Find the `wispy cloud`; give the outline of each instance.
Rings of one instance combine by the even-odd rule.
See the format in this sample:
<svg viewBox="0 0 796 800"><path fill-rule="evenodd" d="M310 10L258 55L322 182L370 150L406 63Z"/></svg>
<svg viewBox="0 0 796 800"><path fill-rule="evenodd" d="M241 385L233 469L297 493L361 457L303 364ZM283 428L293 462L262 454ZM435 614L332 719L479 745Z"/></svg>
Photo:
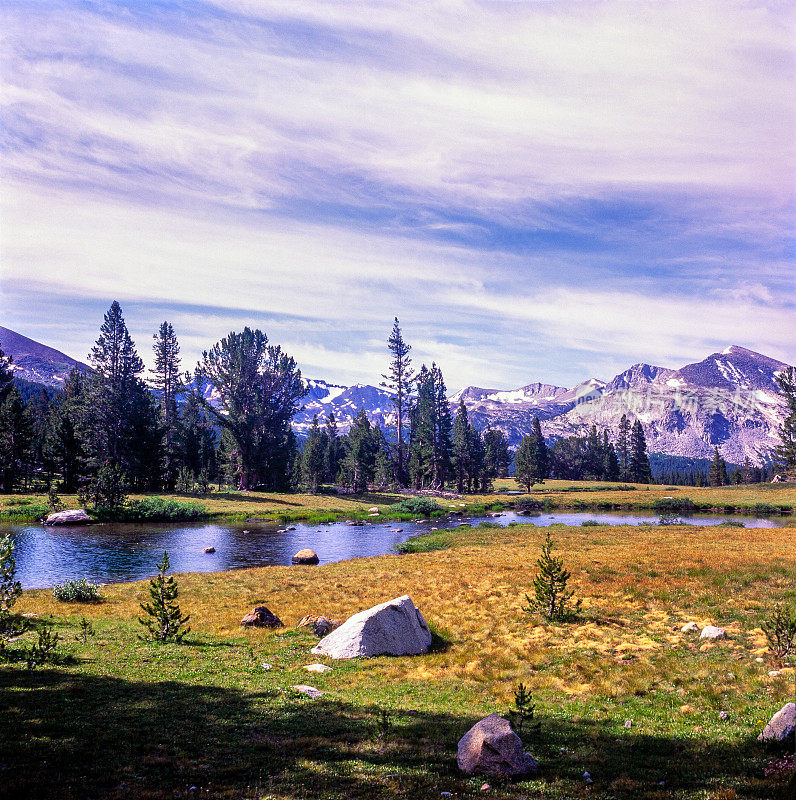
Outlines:
<svg viewBox="0 0 796 800"><path fill-rule="evenodd" d="M506 386L540 378L557 381L635 360L691 359L731 340L794 361L792 229L793 123L793 8L787 3L549 3L183 2L46 2L7 4L2 11L2 320L32 335L49 323L31 317L36 285L73 308L83 296L104 304L116 296L143 317L130 321L149 331L163 313L186 323L184 351L194 354L233 327L258 320L324 378L364 381L379 359L374 343L397 313L415 339L417 356L440 361L452 386L472 382ZM90 339L100 320L86 318L83 339Z"/></svg>

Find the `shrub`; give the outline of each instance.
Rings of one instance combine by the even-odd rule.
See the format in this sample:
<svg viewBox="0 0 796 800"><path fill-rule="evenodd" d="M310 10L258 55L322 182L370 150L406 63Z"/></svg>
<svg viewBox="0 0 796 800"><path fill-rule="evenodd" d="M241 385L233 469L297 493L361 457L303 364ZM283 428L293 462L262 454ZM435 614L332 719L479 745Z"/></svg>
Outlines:
<svg viewBox="0 0 796 800"><path fill-rule="evenodd" d="M397 514L404 514L421 515L429 518L434 512L441 510L438 504L433 500L429 498L421 498L411 497L389 506L389 512Z"/></svg>
<svg viewBox="0 0 796 800"><path fill-rule="evenodd" d="M5 629L9 613L22 591L20 582L16 580L16 566L14 554L15 544L12 535L6 532L0 539L0 630Z"/></svg>
<svg viewBox="0 0 796 800"><path fill-rule="evenodd" d="M603 524L595 520L586 520L581 523L581 527L589 527L598 526Z"/></svg>
<svg viewBox="0 0 796 800"><path fill-rule="evenodd" d="M32 669L37 666L49 662L53 662L57 660L57 656L56 651L59 639L58 634L53 632L51 623L44 623L38 628L37 635L37 641L26 651L25 655L26 665L28 669Z"/></svg>
<svg viewBox="0 0 796 800"><path fill-rule="evenodd" d="M547 619L553 621L563 621L569 619L580 611L581 601L579 600L571 607L571 601L574 595L574 591L567 591L567 584L571 574L564 568L563 559L557 558L552 555L553 541L548 530L540 557L536 562L539 570L533 582L534 590L534 598L526 594L525 597L528 604L522 609L530 613L539 612Z"/></svg>
<svg viewBox="0 0 796 800"><path fill-rule="evenodd" d="M164 550L163 560L157 565L158 575L150 581L150 603L141 603L140 606L147 616L139 619L139 623L146 627L149 635L145 637L161 643L172 640L179 644L185 635L191 631L187 624L189 616L182 615L177 599L178 595L178 588L174 577L165 575L171 565L167 554Z"/></svg>
<svg viewBox="0 0 796 800"><path fill-rule="evenodd" d="M792 610L788 608L783 604L776 604L768 618L761 626L765 634L774 657L780 662L796 650L796 609Z"/></svg>
<svg viewBox="0 0 796 800"><path fill-rule="evenodd" d="M109 511L114 511L121 508L125 504L127 488L125 474L121 465L105 463L101 466L95 476L87 486L81 487L78 494L80 501L83 505L89 505L93 508Z"/></svg>
<svg viewBox="0 0 796 800"><path fill-rule="evenodd" d="M612 488L621 491L636 491L637 487L632 485L626 484L620 484Z"/></svg>
<svg viewBox="0 0 796 800"><path fill-rule="evenodd" d="M196 502L185 502L172 499L166 499L155 496L129 501L125 507L118 516L127 521L192 521L202 519L208 516L207 508L203 504Z"/></svg>
<svg viewBox="0 0 796 800"><path fill-rule="evenodd" d="M653 503L653 507L656 511L661 512L690 511L694 511L696 507L692 500L686 497L680 498L671 498L665 497L663 498L657 498Z"/></svg>
<svg viewBox="0 0 796 800"><path fill-rule="evenodd" d="M91 602L99 600L100 598L98 585L90 583L85 579L69 580L53 587L52 594L55 599L64 602Z"/></svg>

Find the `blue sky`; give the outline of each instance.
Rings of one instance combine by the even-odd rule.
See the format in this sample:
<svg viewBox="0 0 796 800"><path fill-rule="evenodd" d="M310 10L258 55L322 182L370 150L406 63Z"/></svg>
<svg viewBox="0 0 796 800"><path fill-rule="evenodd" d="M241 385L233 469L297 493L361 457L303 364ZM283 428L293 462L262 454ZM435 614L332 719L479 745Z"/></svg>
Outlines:
<svg viewBox="0 0 796 800"><path fill-rule="evenodd" d="M638 360L677 367L734 343L794 363L794 9L788 2L488 2L390 3L220 0L216 2L42 2L2 5L2 191L0 195L0 323L84 359L110 302L118 298L144 358L159 322L169 318L181 339L185 366L230 330L256 324L297 359L306 375L341 382L377 382L386 362L385 341L396 314L419 362L437 360L452 391L468 383L505 389L538 380L569 385L589 375L607 378Z"/></svg>

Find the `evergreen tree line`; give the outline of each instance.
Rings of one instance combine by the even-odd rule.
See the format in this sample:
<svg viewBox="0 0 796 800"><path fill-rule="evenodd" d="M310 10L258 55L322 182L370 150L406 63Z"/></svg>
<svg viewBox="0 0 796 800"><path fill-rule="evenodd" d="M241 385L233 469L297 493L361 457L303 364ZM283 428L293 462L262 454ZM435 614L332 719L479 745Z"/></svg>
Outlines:
<svg viewBox="0 0 796 800"><path fill-rule="evenodd" d="M415 490L488 491L494 479L508 476L513 458L506 437L500 429L477 430L462 400L453 420L442 371L436 363L413 371L410 351L396 317L388 343L390 363L382 385L390 390L396 425L387 431L371 423L364 410L359 410L346 434L340 434L333 413L321 421L315 416L304 445L300 446L291 424L307 389L296 363L258 329L232 333L203 353L193 372L181 372L180 346L171 323L163 322L153 336L154 366L147 374L115 300L105 315L96 344L89 355L91 371L72 370L60 392L40 391L25 401L13 378L10 359L0 349L0 492L24 488L59 477L63 492L82 491L97 504L124 491L207 491L211 481L246 489L319 491L324 484L339 484L357 493L369 487L410 487ZM623 416L616 433L593 426L586 436L560 437L548 448L537 417L514 457L517 481L528 488L548 477L650 483L652 478L642 424ZM778 454L785 466L796 457L796 409L793 370L778 379L792 411L783 426ZM754 468L748 460L730 474L716 448L707 480L712 486L768 479L768 471ZM668 472L658 477L664 482L701 484L705 474L696 469L690 473Z"/></svg>
<svg viewBox="0 0 796 800"><path fill-rule="evenodd" d="M515 459L516 466L515 475L518 482L526 488L549 477L571 480L583 480L626 481L636 483L651 483L652 477L644 431L639 419L631 424L627 416L623 414L615 439L609 430L599 431L594 424L586 436L560 437L548 449L542 434L539 419L534 417L532 432L521 440Z"/></svg>

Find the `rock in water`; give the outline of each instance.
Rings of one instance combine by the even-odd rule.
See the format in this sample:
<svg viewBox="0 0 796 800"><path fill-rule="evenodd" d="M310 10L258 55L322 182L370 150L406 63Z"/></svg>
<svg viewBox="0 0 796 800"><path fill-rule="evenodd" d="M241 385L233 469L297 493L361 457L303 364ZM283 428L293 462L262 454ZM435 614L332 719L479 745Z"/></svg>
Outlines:
<svg viewBox="0 0 796 800"><path fill-rule="evenodd" d="M481 774L498 777L518 777L535 775L538 770L538 764L532 756L524 752L522 742L505 718L494 713L477 722L462 738L458 743L457 764L466 775Z"/></svg>
<svg viewBox="0 0 796 800"><path fill-rule="evenodd" d="M292 565L299 565L304 564L311 565L315 565L319 563L319 557L314 551L308 548L306 548L297 552L292 558Z"/></svg>
<svg viewBox="0 0 796 800"><path fill-rule="evenodd" d="M90 524L96 521L83 509L77 509L75 510L68 510L49 514L45 520L45 525L79 525Z"/></svg>
<svg viewBox="0 0 796 800"><path fill-rule="evenodd" d="M431 633L425 619L407 594L353 615L337 629L321 640L311 653L338 659L344 659L360 657L415 655L427 652L432 642Z"/></svg>
<svg viewBox="0 0 796 800"><path fill-rule="evenodd" d="M275 615L265 606L261 605L256 607L248 614L243 618L240 624L244 626L251 627L279 628L284 626L280 619Z"/></svg>
<svg viewBox="0 0 796 800"><path fill-rule="evenodd" d="M725 630L719 627L711 625L709 625L702 629L699 639L716 640L728 638Z"/></svg>
<svg viewBox="0 0 796 800"><path fill-rule="evenodd" d="M212 554L216 552L216 551L215 547L211 546L210 546L203 549L203 553L206 554Z"/></svg>
<svg viewBox="0 0 796 800"><path fill-rule="evenodd" d="M796 731L796 703L791 702L782 707L772 718L758 737L758 741L764 742L781 743L792 740Z"/></svg>

